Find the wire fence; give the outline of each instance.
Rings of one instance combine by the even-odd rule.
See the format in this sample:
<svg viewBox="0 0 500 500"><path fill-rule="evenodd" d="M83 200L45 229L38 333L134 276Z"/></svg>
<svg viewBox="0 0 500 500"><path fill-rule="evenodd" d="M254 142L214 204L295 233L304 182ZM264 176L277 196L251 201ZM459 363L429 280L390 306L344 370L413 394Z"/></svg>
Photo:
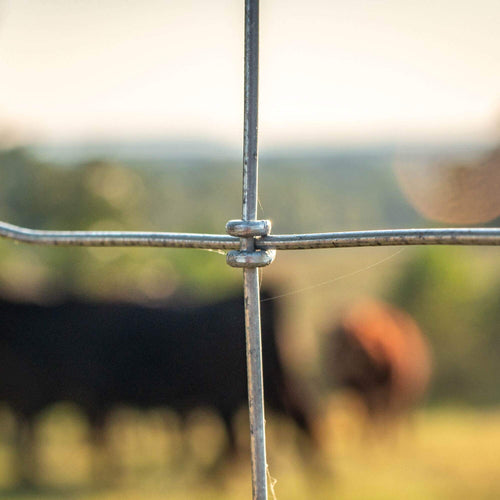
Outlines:
<svg viewBox="0 0 500 500"><path fill-rule="evenodd" d="M50 231L30 229L0 221L0 236L21 242L42 245L62 246L125 247L138 246L147 247L185 248L228 250L226 262L231 266L243 268L248 386L248 401L250 420L252 482L252 494L254 500L266 500L268 492L263 388L260 313L259 268L273 263L277 250L289 250L375 246L420 245L500 245L500 228L405 229L278 235L270 235L271 223L267 220L256 220L258 192L258 77L259 55L259 0L245 0L245 52L243 186L242 219L229 221L226 226L226 234L208 234L152 232L90 231Z"/></svg>

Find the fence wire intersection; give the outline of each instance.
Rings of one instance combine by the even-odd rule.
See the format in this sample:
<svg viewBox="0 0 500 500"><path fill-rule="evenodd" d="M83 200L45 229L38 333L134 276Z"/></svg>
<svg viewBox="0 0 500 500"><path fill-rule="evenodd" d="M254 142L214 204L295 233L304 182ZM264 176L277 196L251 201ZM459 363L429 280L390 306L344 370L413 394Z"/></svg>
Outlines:
<svg viewBox="0 0 500 500"><path fill-rule="evenodd" d="M374 230L319 233L268 235L256 237L254 242L256 250L293 250L374 246L423 245L500 245L500 228L414 228L408 229ZM123 231L56 231L31 229L0 221L0 237L30 244L53 246L124 247L151 247L226 250L239 250L241 245L240 237L223 234Z"/></svg>
<svg viewBox="0 0 500 500"><path fill-rule="evenodd" d="M257 184L258 156L257 138L258 104L259 0L245 0L245 53L243 187L242 220L229 221L226 226L227 234L109 231L55 231L31 229L0 221L0 237L31 244L59 246L115 247L152 247L227 250L227 263L232 267L243 267L245 311L252 474L252 495L255 500L267 500L267 467L265 443L261 337L260 326L259 267L269 265L274 259L277 250L289 250L378 246L415 245L500 245L500 228L448 228L402 229L301 234L272 235L270 221L256 221L258 188Z"/></svg>

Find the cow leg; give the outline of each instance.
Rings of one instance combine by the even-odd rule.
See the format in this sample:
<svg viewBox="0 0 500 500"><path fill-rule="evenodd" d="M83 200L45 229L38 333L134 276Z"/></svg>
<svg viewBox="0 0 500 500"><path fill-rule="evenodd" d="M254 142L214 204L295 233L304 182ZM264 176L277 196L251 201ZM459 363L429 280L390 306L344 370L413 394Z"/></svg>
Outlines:
<svg viewBox="0 0 500 500"><path fill-rule="evenodd" d="M299 438L299 447L308 452L309 458L321 447L321 439L318 435L317 428L313 421L313 416L316 412L308 398L295 389L291 389L284 384L282 391L283 397L283 412L291 418L297 427L300 433Z"/></svg>
<svg viewBox="0 0 500 500"><path fill-rule="evenodd" d="M35 438L35 425L33 416L25 417L18 418L16 433L16 468L18 472L19 482L24 486L31 487L36 484L38 468Z"/></svg>
<svg viewBox="0 0 500 500"><path fill-rule="evenodd" d="M97 484L108 483L117 477L119 469L118 465L118 461L109 442L107 434L107 426L106 415L92 415L89 420L90 430L90 439L92 447L91 454L91 477L93 482Z"/></svg>
<svg viewBox="0 0 500 500"><path fill-rule="evenodd" d="M209 478L217 480L221 479L219 473L224 471L227 466L236 463L240 457L236 430L234 424L234 416L232 412L228 411L223 412L219 412L219 415L222 420L224 426L226 437L226 441L224 446L214 460L205 471L208 479Z"/></svg>
<svg viewBox="0 0 500 500"><path fill-rule="evenodd" d="M315 430L310 417L307 413L303 408L297 405L293 404L290 409L290 413L292 418L297 425L299 429L303 434L309 441L309 442L314 443L316 437Z"/></svg>
<svg viewBox="0 0 500 500"><path fill-rule="evenodd" d="M226 434L226 441L225 445L213 463L209 468L208 472L215 472L220 469L228 462L238 456L238 446L236 432L233 423L233 413L230 411L219 411L218 415L222 420ZM184 464L191 461L192 462L194 458L190 443L187 437L188 432L189 412L179 412L180 422L181 445L179 447L178 453L176 453L176 462L179 464Z"/></svg>
<svg viewBox="0 0 500 500"><path fill-rule="evenodd" d="M173 447L168 450L167 463L171 464L176 469L183 469L189 461L191 456L190 449L189 440L187 436L188 420L188 412L180 409L177 413L178 419L176 427L177 431L174 435ZM171 425L171 420L166 421L166 432L170 434L172 430Z"/></svg>
<svg viewBox="0 0 500 500"><path fill-rule="evenodd" d="M226 432L227 440L227 444L225 448L221 454L221 459L232 458L236 458L238 454L238 448L236 432L233 423L233 416L232 412L223 412L221 415Z"/></svg>

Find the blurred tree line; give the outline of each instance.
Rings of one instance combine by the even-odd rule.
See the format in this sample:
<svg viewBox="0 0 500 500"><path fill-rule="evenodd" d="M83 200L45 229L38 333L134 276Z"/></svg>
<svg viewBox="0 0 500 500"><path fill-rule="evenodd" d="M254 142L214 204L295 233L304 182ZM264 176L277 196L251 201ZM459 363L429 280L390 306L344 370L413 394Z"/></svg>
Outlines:
<svg viewBox="0 0 500 500"><path fill-rule="evenodd" d="M479 249L450 247L444 248L422 248L403 268L396 284L388 294L388 299L408 311L416 318L422 329L429 338L434 352L434 377L431 394L431 401L447 401L455 403L491 404L500 402L500 312L500 275L497 270L498 252L497 248Z"/></svg>
<svg viewBox="0 0 500 500"><path fill-rule="evenodd" d="M148 164L97 160L75 165L53 165L39 160L26 149L0 149L0 219L23 226L46 229L135 230L223 233L226 220L239 217L241 209L241 167L233 162L194 160L174 163ZM484 254L464 248L422 248L402 271L396 284L386 293L387 299L412 313L430 338L435 354L435 373L432 400L448 399L474 403L500 403L500 336L498 330L500 315L500 275L495 270L496 249L484 249ZM161 301L173 294L187 294L201 298L240 289L241 273L224 265L224 256L214 252L178 249L64 248L36 247L0 240L0 295L48 302L69 294L108 300ZM273 218L273 231L277 233L390 228L428 225L407 202L399 189L390 166L391 158L387 155L349 154L288 160L263 157L262 162L259 216Z"/></svg>
<svg viewBox="0 0 500 500"><path fill-rule="evenodd" d="M223 233L227 220L240 217L241 209L241 166L229 161L191 160L172 163L122 163L98 160L75 165L53 165L39 160L25 149L0 150L0 219L31 228L89 230L145 230L183 232ZM192 294L201 296L237 286L241 275L223 264L224 257L212 252L195 250L58 248L34 248L0 240L0 290L49 299L54 294L68 292L93 296L117 298L130 293L133 300L161 299L176 291L188 290ZM310 232L400 225L405 218L418 218L399 193L390 173L381 167L390 163L383 155L374 157L341 155L333 161L327 157L291 161L268 160L261 176L260 217L272 215L275 232Z"/></svg>
<svg viewBox="0 0 500 500"><path fill-rule="evenodd" d="M217 207L208 207L203 203L211 188L202 175L194 175L190 170L178 170L166 180L157 171L127 167L110 161L92 161L73 167L55 166L39 162L25 150L15 149L0 153L0 211L2 220L29 227L45 229L116 230L145 230L222 232L217 222L227 219L217 212ZM51 300L62 294L76 294L109 299L160 300L173 293L189 289L190 294L202 296L238 283L239 275L223 264L223 256L202 250L95 248L64 248L34 247L0 241L0 289L5 293L45 300ZM211 187L226 193L226 187L221 183Z"/></svg>

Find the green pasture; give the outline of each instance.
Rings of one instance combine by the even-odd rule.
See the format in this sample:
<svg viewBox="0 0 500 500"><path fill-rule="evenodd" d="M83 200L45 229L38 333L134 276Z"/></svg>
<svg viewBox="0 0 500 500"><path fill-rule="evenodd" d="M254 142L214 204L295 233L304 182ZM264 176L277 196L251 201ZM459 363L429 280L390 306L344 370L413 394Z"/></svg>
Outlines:
<svg viewBox="0 0 500 500"><path fill-rule="evenodd" d="M324 407L318 429L323 450L311 456L287 423L268 418L268 459L277 499L500 499L500 288L499 248L435 248L389 247L279 252L273 265L263 270L262 285L273 292L279 313L280 348L286 367ZM62 405L42 415L37 426L40 475L36 490L18 487L13 459L15 423L8 411L0 410L0 499L99 499L249 499L251 495L246 412L240 415L241 458L222 468L214 467L217 455L224 445L224 431L216 418L201 414L194 415L184 434L176 416L167 412L139 413L124 409L115 415L108 434L110 446L96 454L87 443L88 427L76 409ZM241 208L240 166L197 162L187 165L124 165L109 161L91 161L77 167L46 165L23 150L0 151L0 219L30 227L58 229L160 230L223 233L226 220L239 216ZM159 305L185 295L197 302L241 291L241 272L226 266L224 254L196 250L148 249L38 248L0 240L0 296L15 300L55 303L71 295L86 300L107 300ZM323 353L328 334L344 309L366 295L396 304L414 316L430 343L434 357L434 375L426 406L409 422L375 432L368 429L350 401L333 396L325 382ZM338 157L282 163L263 159L259 216L273 219L275 233L435 226L420 217L400 193L391 168L391 158L364 158Z"/></svg>
<svg viewBox="0 0 500 500"><path fill-rule="evenodd" d="M500 478L497 470L500 459L500 409L481 410L451 406L419 411L411 421L401 422L395 427L375 430L369 428L349 401L344 398L332 398L321 422L322 450L316 455L304 454L304 448L297 442L294 430L271 418L268 424L268 460L276 498L283 499L473 499L494 499L500 497ZM220 424L214 417L199 414L190 421L186 433L181 435L174 415L157 412L142 414L129 411L119 412L111 427L109 445L115 461L113 474L103 475L97 480L91 478L91 457L104 467L103 455L94 456L86 441L86 426L74 409L61 406L47 413L38 424L40 466L40 477L38 487L29 489L16 486L12 462L12 449L7 425L3 430L0 451L0 499L74 499L91 500L132 499L247 499L251 498L249 461L246 456L221 468L215 468L214 462L224 439ZM242 415L241 436L244 450L246 438Z"/></svg>

